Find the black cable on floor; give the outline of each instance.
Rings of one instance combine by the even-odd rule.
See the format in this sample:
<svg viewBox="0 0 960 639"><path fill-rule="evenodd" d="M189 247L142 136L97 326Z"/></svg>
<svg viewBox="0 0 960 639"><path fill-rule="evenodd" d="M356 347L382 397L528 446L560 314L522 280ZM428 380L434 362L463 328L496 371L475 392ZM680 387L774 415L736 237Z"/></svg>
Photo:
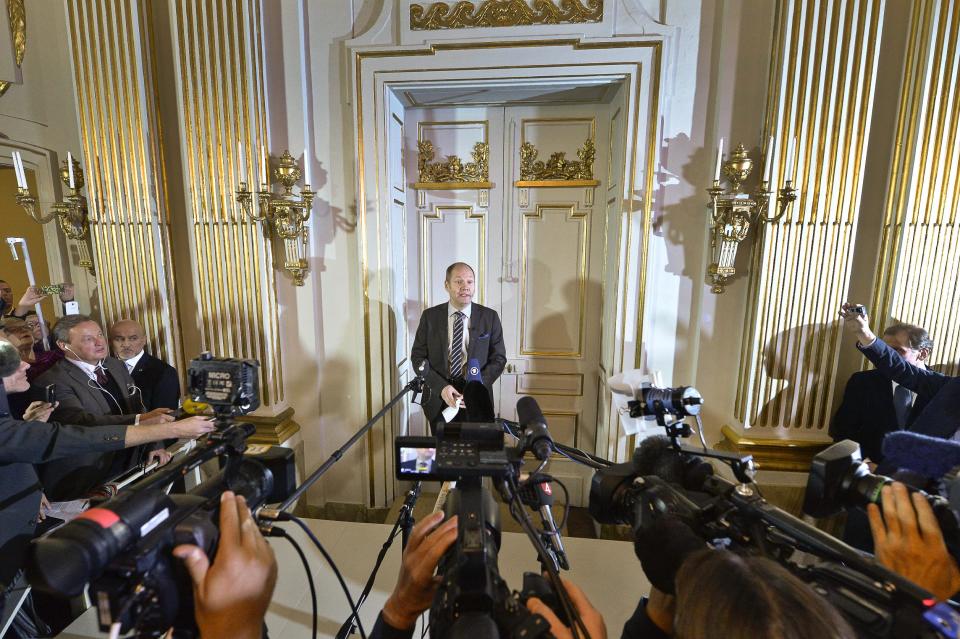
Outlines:
<svg viewBox="0 0 960 639"><path fill-rule="evenodd" d="M273 527L272 534L285 539L294 547L302 562L306 573L311 595L312 609L312 637L316 639L318 635L318 603L315 585L308 561L302 549L296 540L284 530L278 527Z"/></svg>
<svg viewBox="0 0 960 639"><path fill-rule="evenodd" d="M280 512L280 521L291 521L299 526L307 535L321 553L335 574L348 601L351 610L355 617L358 628L362 639L368 639L359 616L359 612L357 607L341 573L333 560L320 541L307 525L300 518L285 512Z"/></svg>

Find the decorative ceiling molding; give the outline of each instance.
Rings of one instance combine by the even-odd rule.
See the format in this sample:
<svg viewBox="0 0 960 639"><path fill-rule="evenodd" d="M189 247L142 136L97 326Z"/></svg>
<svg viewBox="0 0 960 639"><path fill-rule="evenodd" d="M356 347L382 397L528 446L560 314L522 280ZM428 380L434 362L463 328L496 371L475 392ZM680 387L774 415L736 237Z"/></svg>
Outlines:
<svg viewBox="0 0 960 639"><path fill-rule="evenodd" d="M561 24L601 23L603 16L603 0L524 0L485 0L477 6L474 2L460 0L452 8L448 2L418 3L410 5L410 30L433 30Z"/></svg>
<svg viewBox="0 0 960 639"><path fill-rule="evenodd" d="M24 0L6 0L8 16L14 48L15 58L15 62L19 68L22 64L25 53L26 31L26 22ZM11 85L10 81L0 81L0 96L6 93Z"/></svg>

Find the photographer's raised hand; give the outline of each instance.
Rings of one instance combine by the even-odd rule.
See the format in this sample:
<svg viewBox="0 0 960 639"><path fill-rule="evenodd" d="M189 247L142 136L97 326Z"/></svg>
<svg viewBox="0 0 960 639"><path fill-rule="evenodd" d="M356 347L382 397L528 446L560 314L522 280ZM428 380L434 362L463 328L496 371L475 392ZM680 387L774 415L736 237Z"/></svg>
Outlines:
<svg viewBox="0 0 960 639"><path fill-rule="evenodd" d="M881 495L883 510L882 514L876 504L868 504L867 511L875 546L875 554L880 563L934 594L939 600L946 601L960 590L960 573L956 562L947 550L940 528L933 510L925 497L917 493L910 494L903 484L895 482L890 486L884 486Z"/></svg>
<svg viewBox="0 0 960 639"><path fill-rule="evenodd" d="M442 556L455 541L457 536L457 516L453 517L441 524L444 514L438 511L423 519L414 526L407 546L403 553L399 577L393 591L385 604L381 614L383 621L393 628L400 630L408 630L414 627L419 616L431 606L437 587L443 578L434 574Z"/></svg>
<svg viewBox="0 0 960 639"><path fill-rule="evenodd" d="M602 616L592 605L581 589L568 580L561 578L562 583L581 618L588 633L588 639L607 639L606 627ZM572 633L568 627L564 625L552 610L538 598L532 596L526 603L528 610L544 617L550 625L551 634L558 639L572 639Z"/></svg>
<svg viewBox="0 0 960 639"><path fill-rule="evenodd" d="M871 344L877 337L870 329L866 315L862 315L856 310L860 305L848 302L842 305L839 314L843 321L845 330L855 336L858 341L864 346Z"/></svg>
<svg viewBox="0 0 960 639"><path fill-rule="evenodd" d="M220 541L213 565L201 548L191 545L180 545L172 553L183 561L193 581L197 624L203 638L229 637L236 639L261 639L264 617L271 599L277 576L277 566L273 551L260 533L243 497L226 490L221 497L220 512Z"/></svg>

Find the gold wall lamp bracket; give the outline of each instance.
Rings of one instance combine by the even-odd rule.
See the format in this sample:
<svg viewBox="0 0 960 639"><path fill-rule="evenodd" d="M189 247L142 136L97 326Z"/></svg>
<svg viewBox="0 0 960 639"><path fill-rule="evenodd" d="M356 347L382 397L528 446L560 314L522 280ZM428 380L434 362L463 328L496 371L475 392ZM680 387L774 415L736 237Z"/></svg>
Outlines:
<svg viewBox="0 0 960 639"><path fill-rule="evenodd" d="M30 193L26 180L21 157L16 151L13 159L18 182L16 201L26 212L31 219L40 224L46 224L56 219L60 228L66 237L75 243L78 249L79 265L93 273L93 264L89 243L89 213L86 199L80 192L86 183L80 163L68 153L68 159L62 162L59 171L60 179L69 191L62 202L53 203L50 214L43 213L35 196Z"/></svg>
<svg viewBox="0 0 960 639"><path fill-rule="evenodd" d="M792 185L792 180L788 178L776 194L776 215L767 215L775 193L769 189L769 181L765 178L751 194L741 192L741 185L749 176L754 165L741 143L728 160L722 164L722 172L731 186L729 191L723 189L720 178L715 178L711 187L706 190L710 197L711 249L711 260L706 273L712 280L712 292L716 294L723 293L726 286L736 274L735 261L739 245L748 235L751 225L777 222L786 214L791 203L797 199L797 192Z"/></svg>
<svg viewBox="0 0 960 639"><path fill-rule="evenodd" d="M263 183L256 193L257 207L253 206L253 195L246 181L241 181L234 197L246 216L255 221L267 223L265 229L268 240L274 237L281 239L284 250L284 269L292 275L294 286L303 286L307 270L306 251L309 240L307 223L310 217L315 192L306 184L300 189L299 198L293 191L302 174L290 152L285 150L274 173L274 177L283 187L283 193L273 193L269 183Z"/></svg>

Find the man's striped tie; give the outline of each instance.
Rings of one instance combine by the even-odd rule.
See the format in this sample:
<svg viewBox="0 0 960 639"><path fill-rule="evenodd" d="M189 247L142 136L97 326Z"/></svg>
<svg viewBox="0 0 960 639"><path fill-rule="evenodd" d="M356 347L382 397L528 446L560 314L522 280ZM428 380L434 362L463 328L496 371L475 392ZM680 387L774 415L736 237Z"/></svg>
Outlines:
<svg viewBox="0 0 960 639"><path fill-rule="evenodd" d="M451 344L450 359L450 377L455 378L462 377L463 359L463 355L462 351L463 347L464 317L466 316L458 310L455 314L453 337Z"/></svg>

